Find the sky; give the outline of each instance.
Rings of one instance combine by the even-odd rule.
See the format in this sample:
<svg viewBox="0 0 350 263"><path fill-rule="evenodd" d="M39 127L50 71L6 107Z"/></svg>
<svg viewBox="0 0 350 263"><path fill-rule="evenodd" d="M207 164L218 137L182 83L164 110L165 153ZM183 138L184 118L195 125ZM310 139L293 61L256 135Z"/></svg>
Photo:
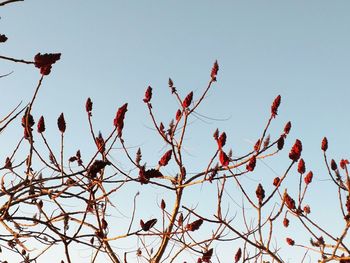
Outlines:
<svg viewBox="0 0 350 263"><path fill-rule="evenodd" d="M350 143L349 139L350 117L348 113L350 77L350 1L300 1L206 1L120 1L62 0L58 1L27 0L0 8L0 31L10 39L0 46L0 55L32 60L36 53L62 52L62 59L53 66L52 73L45 79L33 111L34 118L45 116L50 133L49 138L54 145L59 145L59 134L56 130L56 120L61 112L65 113L67 124L67 151L73 153L80 147L85 147L89 136L84 107L86 98L90 96L94 103L94 123L105 135L111 130L116 109L126 102L130 103L125 128L125 139L130 147L142 146L145 158L150 164L155 164L164 151L164 145L156 136L142 99L147 86L152 85L154 94L153 107L159 120L169 121L175 114L177 105L168 88L168 77L172 78L182 97L194 90L194 99L198 99L208 82L212 65L217 59L220 67L217 80L191 123L189 134L185 139L188 162L193 163L193 171L209 159L208 149L216 149L211 135L217 127L228 134L228 141L235 155L243 154L251 149L261 133L270 113L270 106L274 98L279 94L283 97L278 116L271 125L271 136L278 137L286 122L292 121L292 130L285 149L278 158L272 158L260 163L262 173L247 182L253 189L258 182L269 182L278 174L282 173L288 165L288 150L296 138L301 139L304 147L303 154L308 169L313 169L318 187L310 190L310 202L321 211L332 204L333 199L326 198L320 202L319 197L334 193L327 176L320 146L323 137L327 136L329 143L329 156L334 159L349 158ZM19 102L27 103L32 94L40 77L38 71L32 66L0 61L0 75L15 71L9 76L0 81L1 99L0 115L3 116ZM13 147L13 142L23 131L14 125L2 134L6 139L1 141L1 148ZM325 222L332 218L330 213L321 219Z"/></svg>

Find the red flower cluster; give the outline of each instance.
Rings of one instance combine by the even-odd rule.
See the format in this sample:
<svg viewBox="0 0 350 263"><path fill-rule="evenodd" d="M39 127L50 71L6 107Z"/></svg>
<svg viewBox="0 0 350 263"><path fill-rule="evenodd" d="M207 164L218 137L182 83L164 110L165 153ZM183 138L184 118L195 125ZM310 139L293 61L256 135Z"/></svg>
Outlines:
<svg viewBox="0 0 350 263"><path fill-rule="evenodd" d="M297 139L295 142L295 143L292 148L289 154L289 158L294 161L296 162L300 158L302 150L302 145L301 141Z"/></svg>
<svg viewBox="0 0 350 263"><path fill-rule="evenodd" d="M21 120L22 125L24 128L24 138L29 139L27 138L31 137L32 131L33 130L32 127L34 126L35 122L33 117L29 112L29 108L27 108L22 118L22 122Z"/></svg>
<svg viewBox="0 0 350 263"><path fill-rule="evenodd" d="M271 108L271 115L274 119L277 115L278 107L280 106L281 98L281 97L279 94L274 100L272 105Z"/></svg>
<svg viewBox="0 0 350 263"><path fill-rule="evenodd" d="M99 160L95 160L93 164L91 165L90 166L87 171L87 176L90 178L95 178L99 172L100 174L103 168L104 169L107 165L111 164L107 161Z"/></svg>
<svg viewBox="0 0 350 263"><path fill-rule="evenodd" d="M289 225L289 220L285 217L283 221L283 225L284 227L288 227Z"/></svg>
<svg viewBox="0 0 350 263"><path fill-rule="evenodd" d="M166 166L170 160L172 155L172 150L168 150L161 158L158 163L161 166Z"/></svg>
<svg viewBox="0 0 350 263"><path fill-rule="evenodd" d="M288 245L292 246L296 243L295 242L294 240L290 238L286 238L286 243L287 241Z"/></svg>
<svg viewBox="0 0 350 263"><path fill-rule="evenodd" d="M349 160L345 159L341 159L340 163L340 167L343 169L345 169L348 164L349 164Z"/></svg>
<svg viewBox="0 0 350 263"><path fill-rule="evenodd" d="M118 136L122 137L122 130L124 126L124 121L125 115L127 111L127 109L128 103L125 103L124 105L120 107L117 111L116 116L114 120L114 126L117 128L118 132Z"/></svg>
<svg viewBox="0 0 350 263"><path fill-rule="evenodd" d="M326 137L324 137L321 144L321 148L323 151L327 151L328 147L328 141Z"/></svg>
<svg viewBox="0 0 350 263"><path fill-rule="evenodd" d="M182 103L182 106L185 108L189 107L192 101L193 97L193 92L191 91L185 98Z"/></svg>
<svg viewBox="0 0 350 263"><path fill-rule="evenodd" d="M303 207L303 212L304 210L305 214L310 214L311 213L311 209L309 205L307 205Z"/></svg>
<svg viewBox="0 0 350 263"><path fill-rule="evenodd" d="M294 199L291 198L288 194L289 193L285 193L284 196L284 201L287 207L291 210L292 210L296 208Z"/></svg>
<svg viewBox="0 0 350 263"><path fill-rule="evenodd" d="M229 160L230 162L229 158L224 151L220 150L219 157L221 165L226 166L230 165L229 164Z"/></svg>
<svg viewBox="0 0 350 263"><path fill-rule="evenodd" d="M203 220L201 219L199 219L195 221L186 225L186 229L189 231L193 231L198 230L203 223Z"/></svg>
<svg viewBox="0 0 350 263"><path fill-rule="evenodd" d="M150 86L148 86L147 90L146 88L145 96L143 100L145 103L149 103L151 101L152 95L152 87Z"/></svg>
<svg viewBox="0 0 350 263"><path fill-rule="evenodd" d="M37 125L37 129L38 133L43 133L45 130L45 125L44 118L42 115L39 120Z"/></svg>
<svg viewBox="0 0 350 263"><path fill-rule="evenodd" d="M176 121L179 121L180 120L182 115L182 112L179 108L176 113Z"/></svg>
<svg viewBox="0 0 350 263"><path fill-rule="evenodd" d="M280 137L277 142L277 146L278 150L282 150L284 146L284 136L280 136Z"/></svg>
<svg viewBox="0 0 350 263"><path fill-rule="evenodd" d="M265 192L262 185L260 184L259 184L256 190L256 195L258 199L260 204L261 204L263 200L265 197Z"/></svg>
<svg viewBox="0 0 350 263"><path fill-rule="evenodd" d="M225 132L224 132L218 137L217 141L219 149L219 150L223 148L222 147L226 144L226 139L227 137Z"/></svg>
<svg viewBox="0 0 350 263"><path fill-rule="evenodd" d="M64 117L64 115L65 114L61 113L57 121L57 124L60 132L63 133L65 132L66 128L66 123Z"/></svg>
<svg viewBox="0 0 350 263"><path fill-rule="evenodd" d="M248 164L246 165L246 169L251 172L252 171L253 171L256 165L256 157L254 154L250 159Z"/></svg>
<svg viewBox="0 0 350 263"><path fill-rule="evenodd" d="M105 142L101 132L100 131L98 135L95 139L95 142L98 150L102 155L105 151Z"/></svg>
<svg viewBox="0 0 350 263"><path fill-rule="evenodd" d="M303 159L304 158L301 158L298 163L298 171L300 174L304 174L305 172L306 167L305 169L305 163Z"/></svg>
<svg viewBox="0 0 350 263"><path fill-rule="evenodd" d="M212 261L210 261L213 254L213 248L210 249L203 253L202 260L202 262L206 262L208 263Z"/></svg>
<svg viewBox="0 0 350 263"><path fill-rule="evenodd" d="M52 65L53 64L60 59L61 55L61 53L42 54L38 53L34 58L34 63L35 67L39 68L42 75L49 75L51 71Z"/></svg>
<svg viewBox="0 0 350 263"><path fill-rule="evenodd" d="M308 172L306 176L305 175L304 180L305 184L307 184L307 185L311 183L313 178L313 172L311 171L309 172Z"/></svg>
<svg viewBox="0 0 350 263"><path fill-rule="evenodd" d="M291 122L289 122L291 121L287 122L284 128L284 133L285 135L289 134L291 127Z"/></svg>
<svg viewBox="0 0 350 263"><path fill-rule="evenodd" d="M139 175L138 179L141 184L147 184L151 178L158 178L163 177L162 173L158 170L154 169L145 170L145 166L142 166L139 171Z"/></svg>
<svg viewBox="0 0 350 263"><path fill-rule="evenodd" d="M279 177L275 177L273 181L273 185L277 187L278 185L279 187L280 179Z"/></svg>
<svg viewBox="0 0 350 263"><path fill-rule="evenodd" d="M86 102L85 106L87 114L88 112L91 117L91 113L93 104L90 97L89 97Z"/></svg>
<svg viewBox="0 0 350 263"><path fill-rule="evenodd" d="M211 71L211 77L212 81L216 81L216 77L219 69L219 66L217 60L214 62L214 64Z"/></svg>
<svg viewBox="0 0 350 263"><path fill-rule="evenodd" d="M236 253L235 256L235 263L237 263L240 259L242 255L242 251L241 248L239 248Z"/></svg>

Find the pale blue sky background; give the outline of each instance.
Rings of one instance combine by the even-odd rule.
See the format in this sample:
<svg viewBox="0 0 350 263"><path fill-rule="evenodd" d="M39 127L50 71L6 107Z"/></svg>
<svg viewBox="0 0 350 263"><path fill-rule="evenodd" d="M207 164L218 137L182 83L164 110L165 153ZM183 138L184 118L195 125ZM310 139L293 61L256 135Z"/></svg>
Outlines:
<svg viewBox="0 0 350 263"><path fill-rule="evenodd" d="M292 120L293 127L285 149L278 158L264 161L278 174L284 171L289 163L287 154L296 137L303 141L304 150L303 155L308 169L314 170L317 189L313 189L315 207L319 201L318 196L334 192L328 181L320 149L321 139L325 136L329 137L330 156L337 160L349 157L350 142L349 138L350 120L348 108L350 96L350 1L113 1L67 0L53 1L37 0L14 4L0 9L0 31L8 36L9 40L0 46L0 54L31 60L37 52L62 52L62 59L53 66L52 74L46 78L33 112L37 118L44 113L52 142L59 142L56 132L56 118L64 110L68 126L67 151L75 152L78 147L83 148L89 139L84 108L85 99L90 96L94 103L94 114L96 127L106 133L110 130L116 109L125 102L129 102L125 131L125 136L130 146L142 145L146 162L154 165L163 151L161 142L155 140L148 115L142 100L145 88L150 84L154 89L154 108L159 119L167 123L176 111L176 101L171 97L167 84L168 77L172 78L180 93L184 96L193 89L195 100L207 84L213 62L218 59L220 67L217 81L198 113L221 121L193 119L192 130L187 138L188 161L193 163L194 171L206 161L215 147L211 136L216 127L227 132L228 140L235 154L245 153L258 138L269 115L271 102L279 93L283 97L278 117L272 124L271 135L277 137L288 120ZM39 77L38 71L31 66L21 65L0 61L0 75L15 70L11 76L0 80L2 116L20 100L27 102L34 89ZM257 182L271 182L275 174L267 169L261 175L257 175L251 186L255 189ZM23 131L17 128L4 133L8 139L1 142L1 148L6 150L13 135L19 137Z"/></svg>

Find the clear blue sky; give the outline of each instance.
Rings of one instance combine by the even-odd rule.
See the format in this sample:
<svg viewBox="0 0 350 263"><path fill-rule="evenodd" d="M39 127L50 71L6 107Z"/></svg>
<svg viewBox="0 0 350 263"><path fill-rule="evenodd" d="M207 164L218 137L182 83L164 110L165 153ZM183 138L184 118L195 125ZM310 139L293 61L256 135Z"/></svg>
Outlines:
<svg viewBox="0 0 350 263"><path fill-rule="evenodd" d="M194 171L210 156L202 153L215 148L211 135L217 126L226 132L235 154L245 153L258 138L268 117L271 103L279 93L283 98L277 119L272 123L271 136L278 136L286 122L291 120L293 125L290 137L278 161L270 160L265 161L279 175L288 165L288 150L295 138L301 138L304 148L303 156L308 168L314 171L319 187L312 192L317 196L330 190L320 148L321 139L325 136L329 137L330 156L336 159L349 158L350 142L349 138L350 120L348 109L350 94L350 1L206 1L113 1L67 0L53 1L37 0L14 4L0 9L0 31L8 36L9 40L0 46L0 54L30 60L39 52L62 52L62 59L53 66L52 74L46 78L33 111L36 118L44 113L49 129L53 130L50 140L59 143L55 120L63 110L66 117L68 128L67 140L74 146L67 146L67 151L75 152L76 148L83 147L89 139L84 108L86 98L91 97L95 106L94 114L96 127L106 133L110 130L116 109L125 102L129 102L125 135L129 146L143 146L147 162L154 165L162 152L162 143L155 140L146 108L142 101L145 88L150 84L154 89L154 108L159 119L167 122L176 112L176 101L171 97L167 84L168 77L172 78L181 95L185 95L193 89L195 100L206 86L213 62L217 59L220 66L217 82L198 111L202 115L215 119L194 120L187 142L188 160L193 162ZM0 61L0 75L15 70L11 76L0 80L1 104L0 112L2 116L19 101L27 102L34 89L39 77L37 70L29 66ZM268 169L261 174L256 174L252 184L254 189L258 182L270 182L275 174ZM9 139L1 142L1 149L8 147L12 136L20 136L22 129L14 129L4 133ZM318 201L317 197L314 201L316 208Z"/></svg>

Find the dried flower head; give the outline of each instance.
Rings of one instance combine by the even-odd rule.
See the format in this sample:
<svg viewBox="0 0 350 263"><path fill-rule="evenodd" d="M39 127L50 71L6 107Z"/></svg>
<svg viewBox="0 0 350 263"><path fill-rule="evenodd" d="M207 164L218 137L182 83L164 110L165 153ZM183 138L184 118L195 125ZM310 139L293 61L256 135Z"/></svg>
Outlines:
<svg viewBox="0 0 350 263"><path fill-rule="evenodd" d="M61 53L57 53L43 54L38 53L34 58L34 63L35 67L39 68L42 75L49 75L51 71L52 65L53 64L60 59L61 55Z"/></svg>
<svg viewBox="0 0 350 263"><path fill-rule="evenodd" d="M213 65L211 72L211 77L212 81L216 81L217 73L218 75L219 66L217 60L216 60Z"/></svg>
<svg viewBox="0 0 350 263"><path fill-rule="evenodd" d="M158 163L161 166L166 166L170 160L172 155L172 150L168 150L161 158Z"/></svg>
<svg viewBox="0 0 350 263"><path fill-rule="evenodd" d="M186 225L186 230L191 231L193 231L198 230L203 223L203 220L201 219L199 219L195 221Z"/></svg>
<svg viewBox="0 0 350 263"><path fill-rule="evenodd" d="M225 132L223 132L219 137L217 140L218 146L220 150L226 143L226 139L227 137Z"/></svg>
<svg viewBox="0 0 350 263"><path fill-rule="evenodd" d="M43 133L45 130L45 123L44 118L42 115L39 119L37 126L37 129L38 133Z"/></svg>
<svg viewBox="0 0 350 263"><path fill-rule="evenodd" d="M326 137L324 137L321 144L321 148L323 151L327 151L328 147L328 141Z"/></svg>
<svg viewBox="0 0 350 263"><path fill-rule="evenodd" d="M271 106L271 115L274 119L277 115L278 107L280 106L281 98L281 97L279 94L274 100Z"/></svg>
<svg viewBox="0 0 350 263"><path fill-rule="evenodd" d="M289 158L294 161L296 162L300 158L302 150L302 145L301 141L297 139L295 142L295 143L292 148L289 154Z"/></svg>
<svg viewBox="0 0 350 263"><path fill-rule="evenodd" d="M218 128L214 131L213 136L216 141L217 141L219 136L219 132Z"/></svg>
<svg viewBox="0 0 350 263"><path fill-rule="evenodd" d="M284 137L282 136L281 135L277 142L277 146L278 150L282 150L284 146Z"/></svg>
<svg viewBox="0 0 350 263"><path fill-rule="evenodd" d="M253 171L256 165L256 157L254 154L250 159L248 164L246 165L246 169L249 171Z"/></svg>
<svg viewBox="0 0 350 263"><path fill-rule="evenodd" d="M262 140L258 139L255 144L254 147L254 151L258 152L260 150L261 142L261 141Z"/></svg>
<svg viewBox="0 0 350 263"><path fill-rule="evenodd" d="M233 259L235 259L235 263L237 263L240 259L242 255L242 251L240 247L235 254L235 258Z"/></svg>
<svg viewBox="0 0 350 263"><path fill-rule="evenodd" d="M305 185L306 183L307 185L311 183L313 178L313 172L311 171L310 170L304 178Z"/></svg>
<svg viewBox="0 0 350 263"><path fill-rule="evenodd" d="M280 178L279 177L275 177L273 181L273 185L277 187L278 185L279 187L280 182Z"/></svg>
<svg viewBox="0 0 350 263"><path fill-rule="evenodd" d="M220 150L219 157L221 165L226 166L228 166L230 161L229 158L224 151Z"/></svg>
<svg viewBox="0 0 350 263"><path fill-rule="evenodd" d="M28 129L34 126L35 122L33 117L29 112L29 108L27 108L22 118L22 125L23 127ZM32 130L31 128L30 130Z"/></svg>
<svg viewBox="0 0 350 263"><path fill-rule="evenodd" d="M334 159L332 159L331 162L331 168L333 171L337 170L337 165Z"/></svg>
<svg viewBox="0 0 350 263"><path fill-rule="evenodd" d="M193 92L191 91L185 98L182 103L182 106L185 108L189 107L192 101L193 97Z"/></svg>
<svg viewBox="0 0 350 263"><path fill-rule="evenodd" d="M149 103L151 101L152 95L152 87L150 86L148 86L145 92L145 96L143 100L145 103Z"/></svg>
<svg viewBox="0 0 350 263"><path fill-rule="evenodd" d="M311 213L311 209L309 205L305 205L303 208L304 213L306 214L310 214Z"/></svg>
<svg viewBox="0 0 350 263"><path fill-rule="evenodd" d="M208 263L212 261L210 261L213 254L213 248L210 249L203 253L202 258L202 262L206 262Z"/></svg>
<svg viewBox="0 0 350 263"><path fill-rule="evenodd" d="M286 205L290 210L294 210L296 208L294 199L293 199L289 196L287 192L285 192L284 197L284 201Z"/></svg>
<svg viewBox="0 0 350 263"><path fill-rule="evenodd" d="M58 128L61 133L64 133L66 129L66 124L65 120L64 115L65 114L61 113L57 121Z"/></svg>
<svg viewBox="0 0 350 263"><path fill-rule="evenodd" d="M166 204L163 198L161 201L161 202L160 206L163 211L166 207Z"/></svg>
<svg viewBox="0 0 350 263"><path fill-rule="evenodd" d="M343 169L346 169L346 167L349 163L349 160L345 159L341 159L340 163L340 167Z"/></svg>
<svg viewBox="0 0 350 263"><path fill-rule="evenodd" d="M86 100L85 109L86 107L86 112L91 114L93 104L91 99L90 97Z"/></svg>
<svg viewBox="0 0 350 263"><path fill-rule="evenodd" d="M289 134L291 127L291 123L292 122L288 121L285 126L284 129L284 133L285 135Z"/></svg>
<svg viewBox="0 0 350 263"><path fill-rule="evenodd" d="M264 149L268 147L270 143L270 135L267 135L267 136L264 141L263 143L263 147Z"/></svg>
<svg viewBox="0 0 350 263"><path fill-rule="evenodd" d="M128 103L125 103L124 105L120 107L117 111L116 116L114 120L114 125L117 129L118 133L118 136L122 137L122 132L124 125L124 121L125 115L127 111L127 109Z"/></svg>
<svg viewBox="0 0 350 263"><path fill-rule="evenodd" d="M175 116L177 122L178 121L180 120L182 115L182 112L179 108L176 113L176 118Z"/></svg>
<svg viewBox="0 0 350 263"><path fill-rule="evenodd" d="M100 131L98 135L95 139L95 141L98 151L103 154L105 151L105 142L101 132Z"/></svg>
<svg viewBox="0 0 350 263"><path fill-rule="evenodd" d="M301 158L298 163L298 171L300 174L304 174L305 172L306 167L305 169L305 163L303 159L304 158Z"/></svg>
<svg viewBox="0 0 350 263"><path fill-rule="evenodd" d="M286 238L286 241L288 245L292 246L296 243L295 242L294 240L290 238Z"/></svg>
<svg viewBox="0 0 350 263"><path fill-rule="evenodd" d="M87 176L90 178L95 178L99 172L100 174L101 172L106 166L111 164L107 161L99 160L95 160L89 167L87 170Z"/></svg>
<svg viewBox="0 0 350 263"><path fill-rule="evenodd" d="M260 184L259 184L256 190L256 195L258 199L260 204L262 203L264 198L265 198L265 192L262 185Z"/></svg>

